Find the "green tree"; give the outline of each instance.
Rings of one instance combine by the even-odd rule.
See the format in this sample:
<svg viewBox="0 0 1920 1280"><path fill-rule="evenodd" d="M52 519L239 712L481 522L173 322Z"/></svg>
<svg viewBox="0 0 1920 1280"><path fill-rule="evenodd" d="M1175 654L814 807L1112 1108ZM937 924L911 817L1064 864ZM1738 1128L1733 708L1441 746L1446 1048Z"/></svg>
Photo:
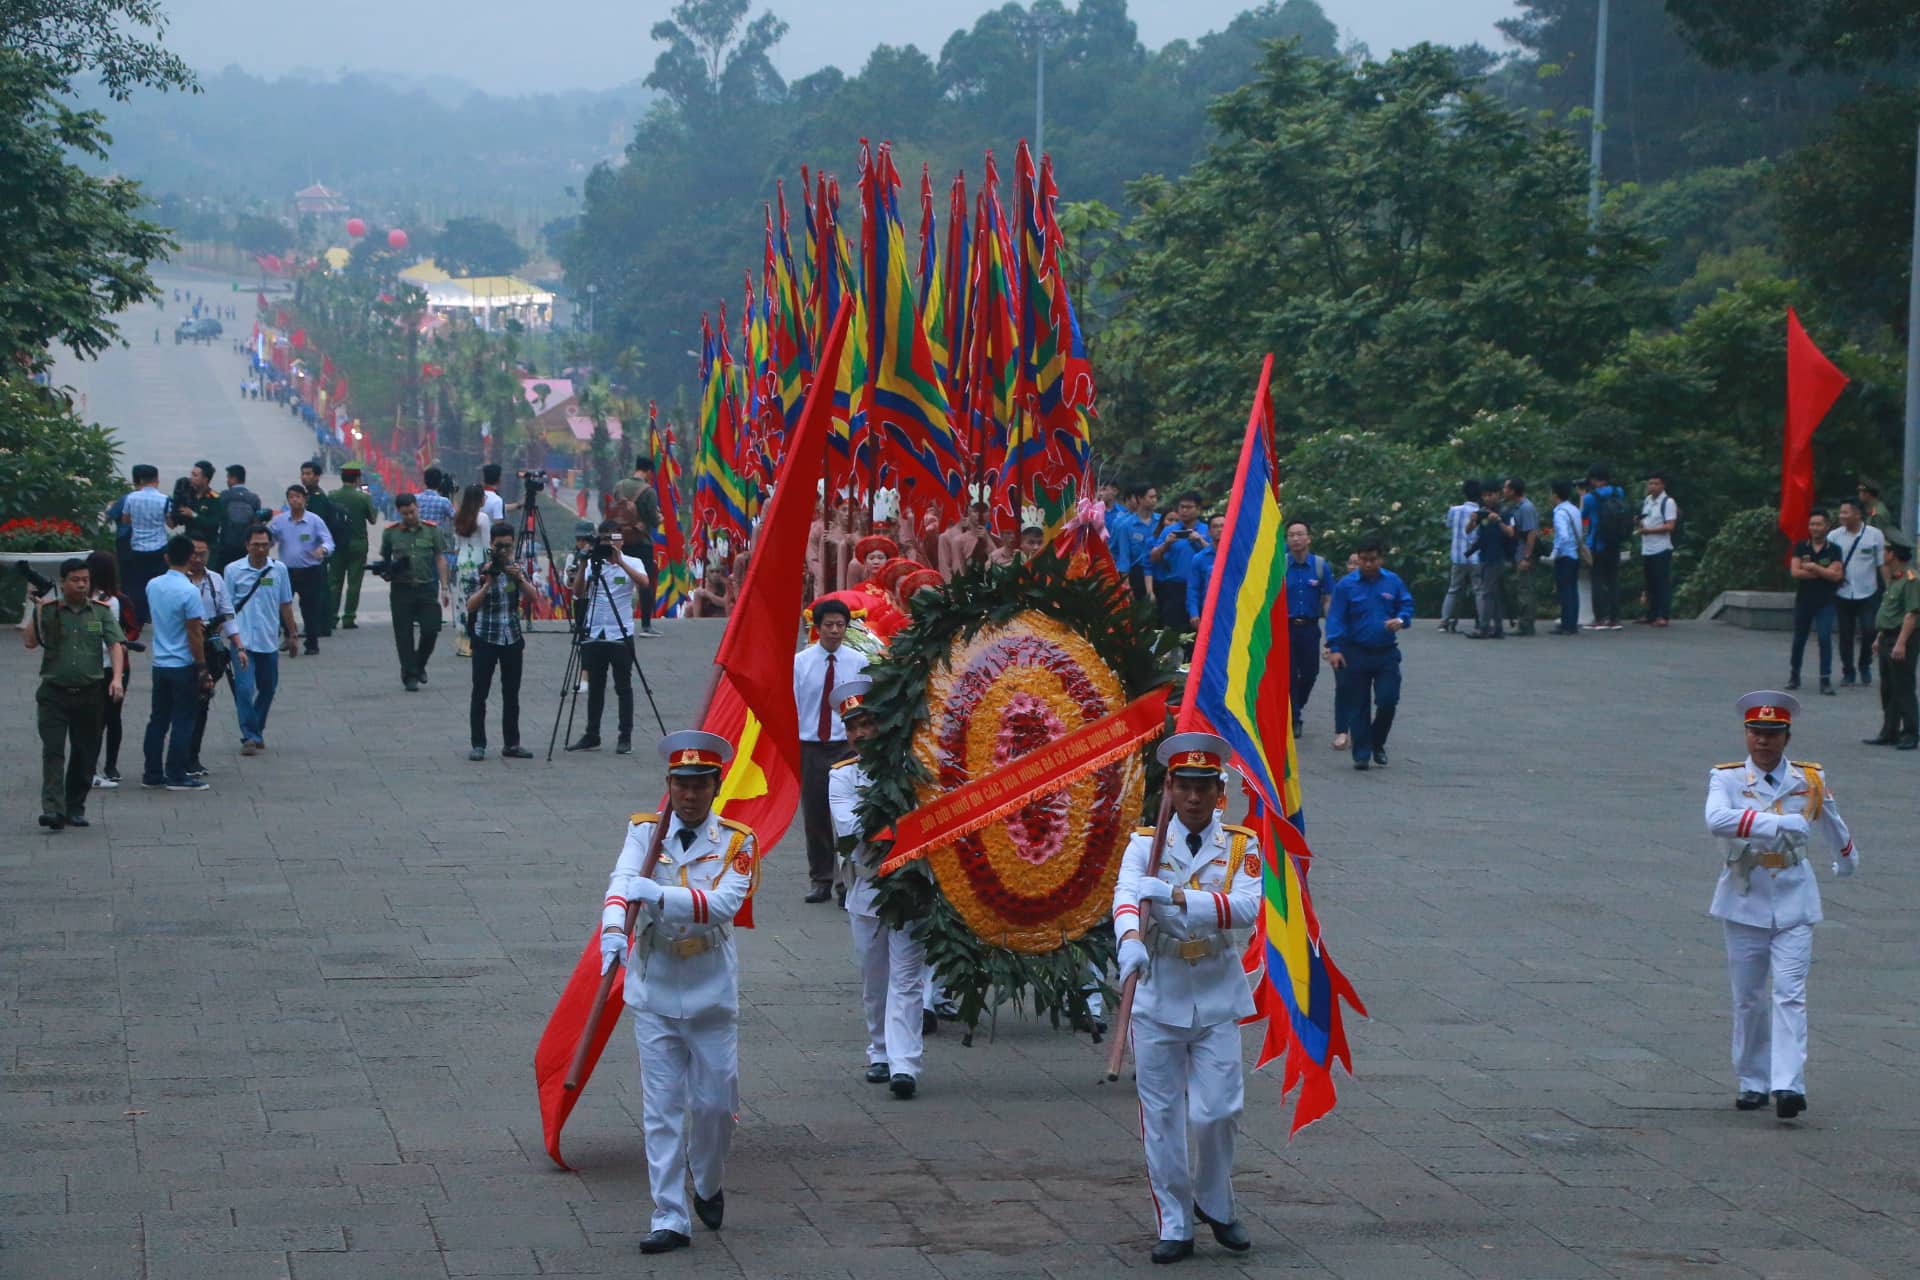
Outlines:
<svg viewBox="0 0 1920 1280"><path fill-rule="evenodd" d="M1762 71L1784 64L1801 71L1809 68L1854 69L1898 62L1920 54L1920 8L1895 0L1665 0L1665 7L1687 39L1709 63L1719 66L1742 66Z"/></svg>
<svg viewBox="0 0 1920 1280"><path fill-rule="evenodd" d="M504 275L519 267L526 259L525 251L507 229L492 221L475 217L457 217L449 219L434 238L433 251L436 264L451 275L462 277Z"/></svg>
<svg viewBox="0 0 1920 1280"><path fill-rule="evenodd" d="M0 379L0 522L22 517L63 518L91 528L98 523L101 511L123 487L116 482L118 443L111 433L97 424L87 423L74 413L69 397L15 376Z"/></svg>
<svg viewBox="0 0 1920 1280"><path fill-rule="evenodd" d="M290 228L279 219L252 214L242 214L236 220L231 236L232 242L241 248L257 254L275 254L285 252L292 243L293 234Z"/></svg>
<svg viewBox="0 0 1920 1280"><path fill-rule="evenodd" d="M158 0L0 0L0 48L29 57L68 85L83 72L92 70L115 99L126 99L135 87L197 90L197 78L179 57L159 47L167 19Z"/></svg>

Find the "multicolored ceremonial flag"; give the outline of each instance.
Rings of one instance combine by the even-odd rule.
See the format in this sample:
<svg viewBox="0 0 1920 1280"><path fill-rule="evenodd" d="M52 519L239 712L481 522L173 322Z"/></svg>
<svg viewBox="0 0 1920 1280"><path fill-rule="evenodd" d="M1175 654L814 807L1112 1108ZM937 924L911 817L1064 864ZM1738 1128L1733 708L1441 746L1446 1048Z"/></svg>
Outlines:
<svg viewBox="0 0 1920 1280"><path fill-rule="evenodd" d="M692 586L682 519L681 471L675 434L669 424L657 463L661 521L652 533L656 570L655 611L661 617L679 617L690 598ZM649 416L655 438L659 440L656 408L649 402Z"/></svg>
<svg viewBox="0 0 1920 1280"><path fill-rule="evenodd" d="M971 420L968 448L976 460L975 480L993 485L996 491L992 515L994 532L1005 532L1019 522L1018 502L1003 490L1011 480L1007 460L1016 414L1020 353L1014 313L1013 254L999 199L997 170L991 152L987 153L985 179L976 206L974 250L969 303L971 335L968 343L969 383L967 401Z"/></svg>
<svg viewBox="0 0 1920 1280"><path fill-rule="evenodd" d="M1364 1016L1366 1008L1324 947L1302 869L1312 855L1302 832L1302 806L1291 720L1284 538L1269 392L1273 357L1267 356L1261 373L1199 627L1177 728L1217 733L1233 746L1233 767L1245 777L1263 850L1265 907L1244 959L1248 973L1264 968L1254 990L1256 1013L1247 1021L1268 1020L1257 1067L1285 1055L1284 1095L1300 1083L1291 1132L1329 1112L1337 1098L1331 1075L1333 1061L1352 1069L1340 1008L1342 999Z"/></svg>

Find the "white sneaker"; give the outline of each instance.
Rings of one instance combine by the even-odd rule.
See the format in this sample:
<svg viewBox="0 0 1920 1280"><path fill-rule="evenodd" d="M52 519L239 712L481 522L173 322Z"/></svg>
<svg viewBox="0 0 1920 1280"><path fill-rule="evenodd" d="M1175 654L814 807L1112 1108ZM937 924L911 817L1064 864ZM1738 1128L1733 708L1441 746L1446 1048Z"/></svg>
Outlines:
<svg viewBox="0 0 1920 1280"><path fill-rule="evenodd" d="M96 773L92 780L92 787L96 789L116 789L121 785L118 781L108 778L102 774Z"/></svg>

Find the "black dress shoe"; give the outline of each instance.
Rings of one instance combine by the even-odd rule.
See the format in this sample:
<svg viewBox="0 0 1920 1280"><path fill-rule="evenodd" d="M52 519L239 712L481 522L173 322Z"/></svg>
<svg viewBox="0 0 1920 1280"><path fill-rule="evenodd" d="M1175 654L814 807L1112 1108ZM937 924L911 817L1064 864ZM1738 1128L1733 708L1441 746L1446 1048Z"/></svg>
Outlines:
<svg viewBox="0 0 1920 1280"><path fill-rule="evenodd" d="M826 902L830 896L830 889L824 886L815 889L804 896L804 902L812 904Z"/></svg>
<svg viewBox="0 0 1920 1280"><path fill-rule="evenodd" d="M1864 745L1887 746L1895 745L1896 739L1888 735L1882 734L1877 736L1861 740Z"/></svg>
<svg viewBox="0 0 1920 1280"><path fill-rule="evenodd" d="M631 754L632 750L632 744L630 738L626 737L622 737L617 741L616 750L616 754L624 755Z"/></svg>
<svg viewBox="0 0 1920 1280"><path fill-rule="evenodd" d="M1801 679L1796 675L1791 677L1784 687L1788 691L1797 690L1801 688Z"/></svg>
<svg viewBox="0 0 1920 1280"><path fill-rule="evenodd" d="M419 683L416 679L409 677L403 679L403 687L406 692L417 692L419 689Z"/></svg>
<svg viewBox="0 0 1920 1280"><path fill-rule="evenodd" d="M1785 1090L1776 1090L1773 1094L1776 1116L1781 1119L1792 1119L1807 1109L1807 1101L1804 1095L1798 1092Z"/></svg>
<svg viewBox="0 0 1920 1280"><path fill-rule="evenodd" d="M1245 1252L1251 1248L1250 1237L1242 1224L1237 1220L1222 1223L1211 1218L1196 1203L1194 1209L1195 1219L1210 1226L1217 1243L1232 1252Z"/></svg>
<svg viewBox="0 0 1920 1280"><path fill-rule="evenodd" d="M642 1254L657 1254L688 1247L691 1243L689 1235L666 1229L659 1229L651 1232L642 1239L639 1248Z"/></svg>
<svg viewBox="0 0 1920 1280"><path fill-rule="evenodd" d="M589 735L584 735L566 746L565 750L569 752L584 751L595 751L600 749L601 741L597 736Z"/></svg>
<svg viewBox="0 0 1920 1280"><path fill-rule="evenodd" d="M1171 1264L1190 1258L1195 1250L1193 1240L1172 1240L1162 1239L1156 1243L1149 1255L1153 1264Z"/></svg>
<svg viewBox="0 0 1920 1280"><path fill-rule="evenodd" d="M1736 1095L1735 1104L1737 1110L1744 1111L1758 1110L1768 1103L1768 1096L1765 1092L1754 1090L1743 1090Z"/></svg>
<svg viewBox="0 0 1920 1280"><path fill-rule="evenodd" d="M939 1025L938 1016L933 1010L923 1008L921 1028L923 1036L937 1034Z"/></svg>
<svg viewBox="0 0 1920 1280"><path fill-rule="evenodd" d="M58 831L66 825L66 818L62 815L48 812L44 812L39 815L38 822L41 827Z"/></svg>
<svg viewBox="0 0 1920 1280"><path fill-rule="evenodd" d="M890 1089L895 1097L904 1100L912 1098L916 1092L917 1084L915 1077L902 1073L898 1073L891 1076Z"/></svg>
<svg viewBox="0 0 1920 1280"><path fill-rule="evenodd" d="M427 672L424 667L417 673L416 678L419 684L424 686L429 683Z"/></svg>
<svg viewBox="0 0 1920 1280"><path fill-rule="evenodd" d="M90 827L90 821L82 815L68 814L65 819L66 825L70 827L83 828Z"/></svg>
<svg viewBox="0 0 1920 1280"><path fill-rule="evenodd" d="M892 1074L888 1064L884 1062L877 1062L869 1065L865 1071L864 1078L866 1082L876 1084L885 1084L890 1080Z"/></svg>
<svg viewBox="0 0 1920 1280"><path fill-rule="evenodd" d="M1372 756L1372 763L1377 766L1384 767L1388 766L1389 762L1387 753L1384 748L1374 749Z"/></svg>
<svg viewBox="0 0 1920 1280"><path fill-rule="evenodd" d="M1364 759L1360 759L1353 762L1353 769L1360 771L1367 771L1370 767L1369 761Z"/></svg>
<svg viewBox="0 0 1920 1280"><path fill-rule="evenodd" d="M711 1230L719 1230L722 1225L725 1203L723 1190L717 1190L711 1199L703 1199L696 1191L693 1196L693 1206L696 1217Z"/></svg>
<svg viewBox="0 0 1920 1280"><path fill-rule="evenodd" d="M1907 751L1920 749L1920 737L1908 736L1900 739L1895 745L1895 750Z"/></svg>

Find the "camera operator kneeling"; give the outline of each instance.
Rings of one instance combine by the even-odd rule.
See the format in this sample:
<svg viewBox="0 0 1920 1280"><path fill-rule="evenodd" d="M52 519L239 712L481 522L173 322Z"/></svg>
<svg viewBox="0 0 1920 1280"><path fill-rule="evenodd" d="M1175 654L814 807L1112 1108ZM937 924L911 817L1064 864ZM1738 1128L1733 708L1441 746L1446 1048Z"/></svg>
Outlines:
<svg viewBox="0 0 1920 1280"><path fill-rule="evenodd" d="M503 758L531 758L532 753L519 744L519 696L524 654L524 639L520 624L521 607L534 588L513 556L515 533L511 526L499 525L492 530L489 560L480 570L479 585L465 600L466 625L472 642L472 690L470 703L471 761L486 758L486 705L496 665L501 677Z"/></svg>
<svg viewBox="0 0 1920 1280"><path fill-rule="evenodd" d="M588 680L587 728L582 736L566 748L570 751L596 750L601 746L600 731L609 667L614 674L618 706L618 754L630 753L633 711L631 636L633 629L635 584L647 584L650 580L644 564L624 554L622 533L617 522L610 520L601 523L596 540L584 559L576 563L567 585L576 598L587 600L587 612L580 638L581 663Z"/></svg>

